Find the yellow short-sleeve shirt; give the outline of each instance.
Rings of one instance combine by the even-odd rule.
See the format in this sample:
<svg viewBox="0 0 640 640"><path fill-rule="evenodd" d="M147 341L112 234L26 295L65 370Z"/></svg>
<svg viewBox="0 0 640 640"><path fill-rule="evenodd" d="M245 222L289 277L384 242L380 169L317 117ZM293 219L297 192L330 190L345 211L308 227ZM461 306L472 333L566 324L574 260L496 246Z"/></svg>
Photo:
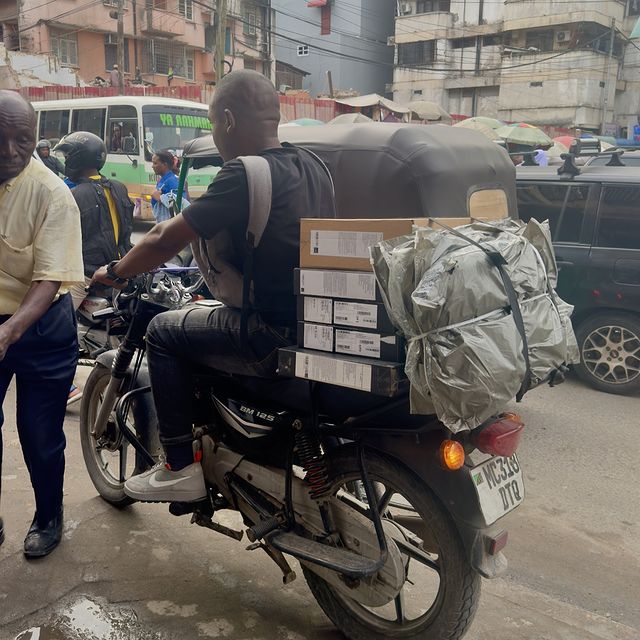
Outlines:
<svg viewBox="0 0 640 640"><path fill-rule="evenodd" d="M66 293L70 285L84 282L80 215L75 201L68 187L44 165L36 160L31 160L25 169L15 178L0 184L0 315L10 315L17 311L33 281L61 281L60 294Z"/></svg>

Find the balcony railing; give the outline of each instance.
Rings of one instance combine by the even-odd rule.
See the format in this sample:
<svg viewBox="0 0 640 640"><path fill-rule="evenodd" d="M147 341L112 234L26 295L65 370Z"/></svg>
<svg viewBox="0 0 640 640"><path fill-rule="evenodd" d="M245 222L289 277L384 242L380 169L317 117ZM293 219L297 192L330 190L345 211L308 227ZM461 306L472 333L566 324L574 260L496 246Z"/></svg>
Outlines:
<svg viewBox="0 0 640 640"><path fill-rule="evenodd" d="M144 13L140 29L143 34L151 35L172 36L183 36L185 33L185 18L175 13L154 8L147 8Z"/></svg>

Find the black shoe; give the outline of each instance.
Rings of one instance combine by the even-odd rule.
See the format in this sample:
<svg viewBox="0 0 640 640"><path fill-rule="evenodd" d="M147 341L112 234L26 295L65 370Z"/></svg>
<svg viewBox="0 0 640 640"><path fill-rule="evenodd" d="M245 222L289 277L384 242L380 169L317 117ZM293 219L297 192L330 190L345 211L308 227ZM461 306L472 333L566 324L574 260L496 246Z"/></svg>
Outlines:
<svg viewBox="0 0 640 640"><path fill-rule="evenodd" d="M24 541L24 555L28 558L38 558L46 556L57 547L62 537L63 523L62 509L59 514L55 517L43 527L40 527L37 522L37 514L35 515L31 526Z"/></svg>
<svg viewBox="0 0 640 640"><path fill-rule="evenodd" d="M0 518L0 544L1 546L4 541L4 537L5 538L4 534L4 530L3 521L1 517Z"/></svg>

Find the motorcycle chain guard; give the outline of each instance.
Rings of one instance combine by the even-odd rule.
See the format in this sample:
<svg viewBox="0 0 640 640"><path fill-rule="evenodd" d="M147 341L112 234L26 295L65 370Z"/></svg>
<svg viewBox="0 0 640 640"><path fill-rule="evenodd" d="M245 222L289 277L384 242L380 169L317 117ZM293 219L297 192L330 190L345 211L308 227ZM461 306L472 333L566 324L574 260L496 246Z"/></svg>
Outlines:
<svg viewBox="0 0 640 640"><path fill-rule="evenodd" d="M227 479L230 475L239 478L267 497L275 510L281 509L284 502L285 486L285 471L255 464L205 435L202 439L203 468L206 481L214 486L252 522L257 523L263 518L252 506L238 496L230 487ZM320 547L323 555L330 558L332 553L336 557L356 554L370 561L376 559L380 552L376 535L371 520L338 498L330 497L329 505L335 525L341 536L343 547L336 549L308 538L291 539L295 534L277 531L265 537L267 545L281 536L282 545L275 547L285 552L300 557L296 551L318 553ZM356 580L346 580L340 573L300 558L301 564L321 577L334 588L354 600L366 606L381 606L391 601L397 596L405 581L405 560L391 536L398 536L397 530L383 523L387 535L388 557L382 568L373 576ZM306 532L318 538L326 536L322 518L316 502L309 495L309 488L300 476L302 472L295 468L292 486L292 502L297 524L302 524Z"/></svg>

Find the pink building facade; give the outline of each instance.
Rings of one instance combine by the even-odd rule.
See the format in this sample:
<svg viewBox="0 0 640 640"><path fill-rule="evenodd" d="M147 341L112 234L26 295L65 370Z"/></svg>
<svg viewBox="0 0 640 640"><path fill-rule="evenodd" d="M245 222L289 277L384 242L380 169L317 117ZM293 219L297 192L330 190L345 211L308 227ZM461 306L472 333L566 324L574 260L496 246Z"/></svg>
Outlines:
<svg viewBox="0 0 640 640"><path fill-rule="evenodd" d="M172 71L172 86L189 85L201 86L215 82L213 54L217 32L216 25L215 0L123 0L124 14L125 56L124 73L125 83L135 82L137 68L145 83L160 86L167 85ZM2 39L7 50L36 54L46 54L54 59L59 66L75 70L79 85L92 83L98 77L108 81L109 72L117 61L117 21L115 17L119 0L104 0L100 2L79 2L75 0L61 0L45 3L40 0L0 0L0 23L2 27ZM271 57L270 16L269 2L262 0L230 0L225 39L226 69L251 68L271 77L275 62Z"/></svg>

